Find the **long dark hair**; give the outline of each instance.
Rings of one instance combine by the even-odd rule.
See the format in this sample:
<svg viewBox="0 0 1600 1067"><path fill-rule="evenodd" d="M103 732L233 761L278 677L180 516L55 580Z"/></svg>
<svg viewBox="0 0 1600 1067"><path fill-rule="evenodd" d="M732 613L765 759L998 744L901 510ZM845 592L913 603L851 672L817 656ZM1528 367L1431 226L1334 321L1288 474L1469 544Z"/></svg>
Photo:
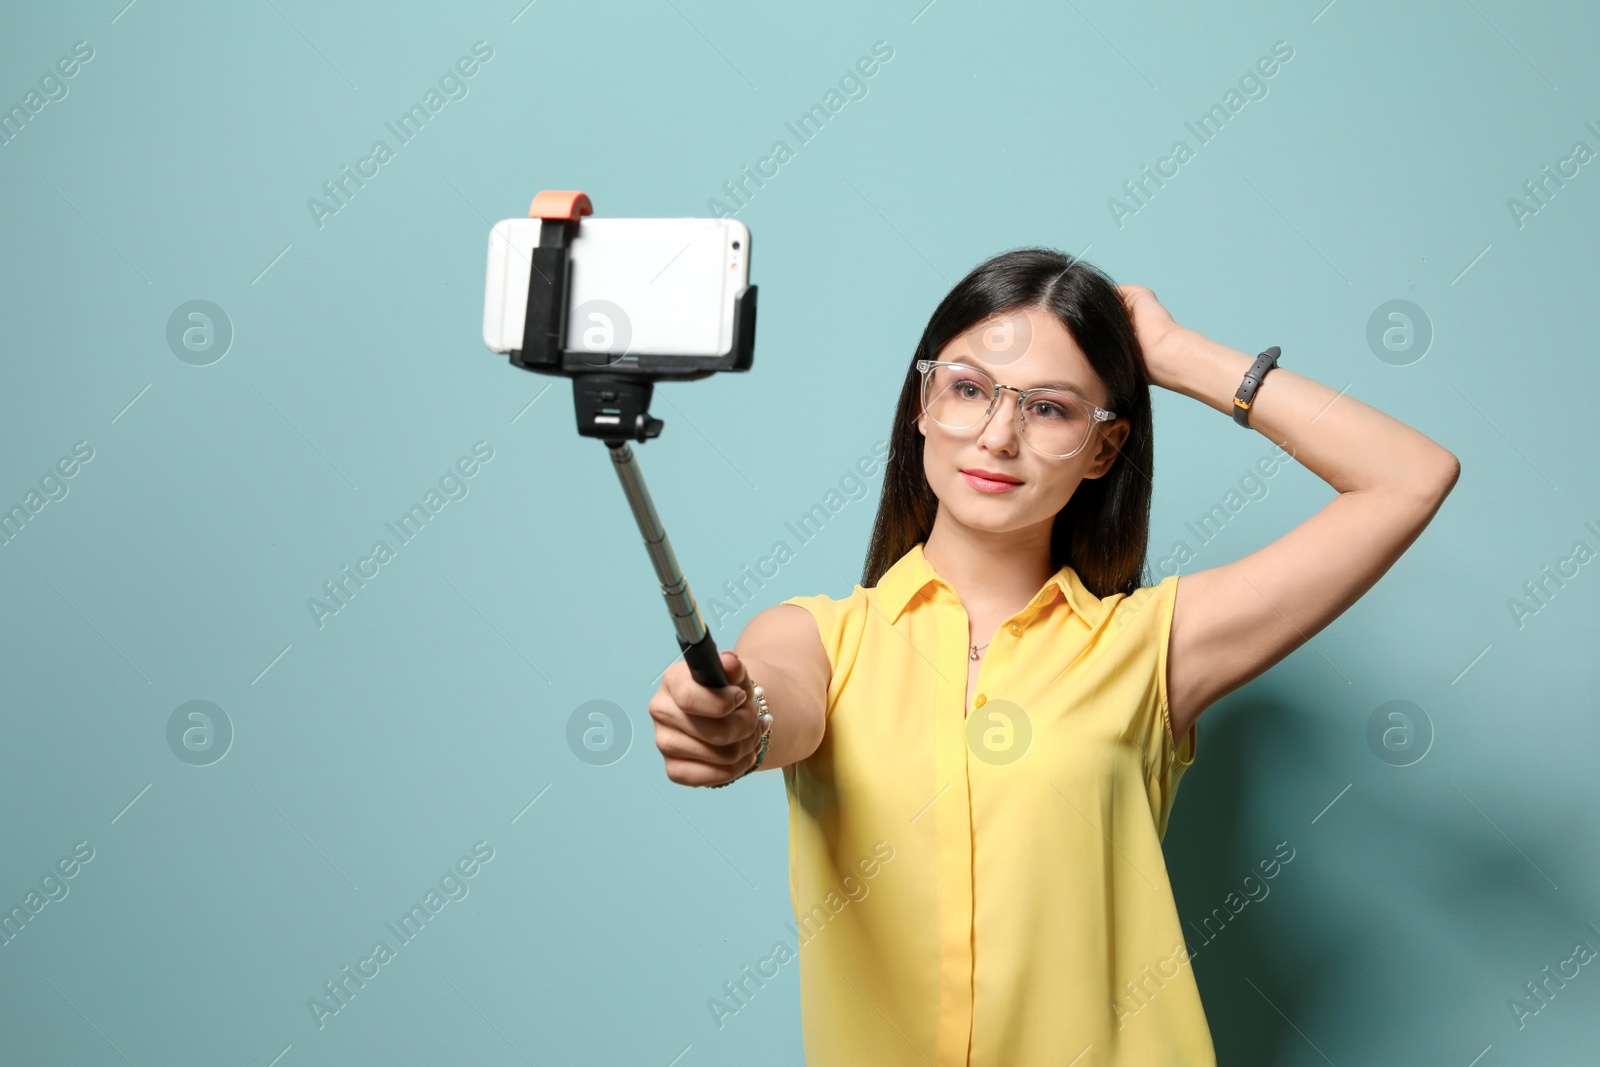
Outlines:
<svg viewBox="0 0 1600 1067"><path fill-rule="evenodd" d="M1148 376L1135 331L1113 281L1099 269L1075 257L1047 248L1022 248L997 255L977 266L948 293L932 314L908 368L896 411L882 492L860 585L871 588L900 557L931 534L938 503L923 470L923 439L915 424L921 408L921 375L914 364L921 359L936 359L949 340L1000 311L1032 305L1050 312L1066 327L1109 392L1108 408L1131 423L1130 432L1110 470L1100 478L1083 480L1055 519L1051 537L1051 568L1071 565L1087 589L1099 597L1132 592L1140 586L1148 544L1153 467L1153 439Z"/></svg>

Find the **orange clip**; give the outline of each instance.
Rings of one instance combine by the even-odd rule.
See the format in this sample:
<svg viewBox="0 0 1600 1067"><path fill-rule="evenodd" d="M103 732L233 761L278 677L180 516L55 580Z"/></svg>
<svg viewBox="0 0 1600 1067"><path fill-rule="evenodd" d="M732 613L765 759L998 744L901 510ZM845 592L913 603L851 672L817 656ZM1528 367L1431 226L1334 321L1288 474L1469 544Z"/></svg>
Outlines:
<svg viewBox="0 0 1600 1067"><path fill-rule="evenodd" d="M581 216L593 214L592 205L587 195L580 191L541 190L534 198L529 209L529 218L559 219L576 222Z"/></svg>

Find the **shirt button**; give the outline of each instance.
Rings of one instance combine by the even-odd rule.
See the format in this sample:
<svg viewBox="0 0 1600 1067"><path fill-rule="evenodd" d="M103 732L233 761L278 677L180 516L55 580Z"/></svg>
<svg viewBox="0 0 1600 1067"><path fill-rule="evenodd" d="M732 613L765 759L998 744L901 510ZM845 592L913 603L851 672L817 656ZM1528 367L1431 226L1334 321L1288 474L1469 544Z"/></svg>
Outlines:
<svg viewBox="0 0 1600 1067"><path fill-rule="evenodd" d="M981 693L976 696L974 703L974 708L980 708L986 704L986 695Z"/></svg>
<svg viewBox="0 0 1600 1067"><path fill-rule="evenodd" d="M1022 628L1020 623L1012 623L1009 627L1010 633L1014 636L1019 635Z"/></svg>

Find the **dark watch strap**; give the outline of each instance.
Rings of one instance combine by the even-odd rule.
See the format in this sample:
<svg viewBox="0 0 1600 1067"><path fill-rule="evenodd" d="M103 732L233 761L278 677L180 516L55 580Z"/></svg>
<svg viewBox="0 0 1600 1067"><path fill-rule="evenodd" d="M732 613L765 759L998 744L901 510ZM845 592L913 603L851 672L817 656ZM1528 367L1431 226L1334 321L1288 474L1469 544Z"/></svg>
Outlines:
<svg viewBox="0 0 1600 1067"><path fill-rule="evenodd" d="M1245 375L1239 388L1235 395L1232 413L1234 421L1241 427L1249 428L1249 411L1262 378L1274 367L1281 353L1279 346L1272 346L1259 354Z"/></svg>

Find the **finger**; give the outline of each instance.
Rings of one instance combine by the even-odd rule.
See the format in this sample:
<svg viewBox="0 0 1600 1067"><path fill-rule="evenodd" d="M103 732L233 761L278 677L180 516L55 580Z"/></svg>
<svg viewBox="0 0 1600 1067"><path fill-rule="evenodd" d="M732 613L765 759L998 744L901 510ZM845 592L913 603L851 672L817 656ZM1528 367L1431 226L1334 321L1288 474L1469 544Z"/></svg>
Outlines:
<svg viewBox="0 0 1600 1067"><path fill-rule="evenodd" d="M747 706L739 709L731 716L719 718L709 718L687 715L684 725L684 732L711 745L726 745L743 743L755 737L759 727L754 706Z"/></svg>
<svg viewBox="0 0 1600 1067"><path fill-rule="evenodd" d="M759 745L759 740L755 736L727 745L713 745L669 727L658 727L656 734L656 745L664 757L691 760L712 764L720 767L741 768L748 764Z"/></svg>
<svg viewBox="0 0 1600 1067"><path fill-rule="evenodd" d="M735 652L724 650L720 654L722 664L729 683L735 686L743 687L747 679L747 672L745 666L740 658Z"/></svg>
<svg viewBox="0 0 1600 1067"><path fill-rule="evenodd" d="M758 725L753 701L724 716L704 716L693 714L676 703L669 697L652 700L649 706L651 717L660 725L686 734L709 745L716 746L739 743L755 735Z"/></svg>
<svg viewBox="0 0 1600 1067"><path fill-rule="evenodd" d="M741 659L735 652L725 650L720 653L720 658L728 684L727 690L730 694L730 699L734 701L733 709L738 709L750 700L751 692L751 685L746 667Z"/></svg>
<svg viewBox="0 0 1600 1067"><path fill-rule="evenodd" d="M720 688L710 688L699 683L686 670L663 679L669 694L678 706L692 715L714 718L727 717L746 701L747 695L743 687L731 684Z"/></svg>
<svg viewBox="0 0 1600 1067"><path fill-rule="evenodd" d="M708 688L690 678L686 678L678 685L669 687L668 696L676 706L691 715L706 718L725 718L737 711L748 699L743 689L731 686L717 689Z"/></svg>
<svg viewBox="0 0 1600 1067"><path fill-rule="evenodd" d="M687 786L701 787L726 784L735 780L743 774L744 768L732 770L690 760L670 759L666 763L667 777L676 783Z"/></svg>
<svg viewBox="0 0 1600 1067"><path fill-rule="evenodd" d="M748 710L753 720L761 713L754 699L754 684L743 661L734 652L725 652L725 669L731 685L739 686L742 694L740 703L737 707L738 711Z"/></svg>

